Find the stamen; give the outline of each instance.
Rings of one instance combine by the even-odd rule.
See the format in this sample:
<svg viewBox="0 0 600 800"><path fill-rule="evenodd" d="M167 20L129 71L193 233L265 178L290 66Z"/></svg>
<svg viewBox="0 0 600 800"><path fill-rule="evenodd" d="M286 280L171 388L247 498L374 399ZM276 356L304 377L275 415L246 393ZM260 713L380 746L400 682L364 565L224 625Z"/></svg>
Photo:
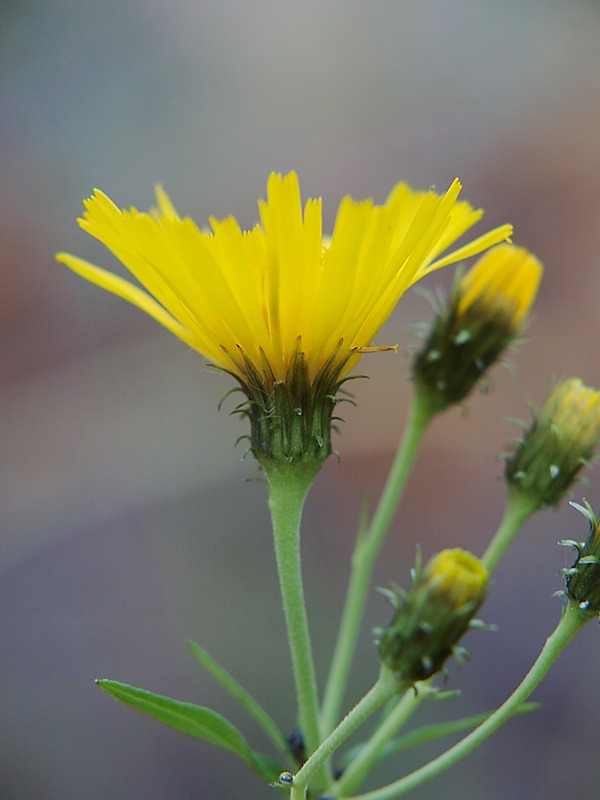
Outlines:
<svg viewBox="0 0 600 800"><path fill-rule="evenodd" d="M357 353L362 354L381 352L389 351L398 352L398 345L397 345L381 346L373 346L359 347L353 348L353 351Z"/></svg>

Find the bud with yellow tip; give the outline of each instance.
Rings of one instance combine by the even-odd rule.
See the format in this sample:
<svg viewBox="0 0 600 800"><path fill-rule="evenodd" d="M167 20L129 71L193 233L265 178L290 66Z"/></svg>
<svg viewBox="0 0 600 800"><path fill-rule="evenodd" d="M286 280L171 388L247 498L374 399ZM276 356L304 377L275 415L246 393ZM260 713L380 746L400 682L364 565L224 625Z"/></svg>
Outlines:
<svg viewBox="0 0 600 800"><path fill-rule="evenodd" d="M530 504L538 508L558 503L575 480L582 467L589 462L600 439L600 392L587 386L578 378L571 378L561 382L555 386L540 409L533 413L533 422L515 448L514 454L507 458L505 474L510 490L528 500Z"/></svg>
<svg viewBox="0 0 600 800"><path fill-rule="evenodd" d="M486 597L488 582L488 573L482 562L469 552L457 548L444 550L431 559L423 569L417 562L412 586L406 594L391 594L397 610L392 622L387 628L378 630L379 652L382 662L397 675L399 682L408 685L427 678L441 670L448 657L452 654L459 639L471 625L474 616Z"/></svg>
<svg viewBox="0 0 600 800"><path fill-rule="evenodd" d="M477 261L473 268L455 282L447 306L430 329L424 346L414 359L413 376L420 397L435 414L451 405L461 402L517 335L535 298L543 271L541 263L524 248L503 244L491 249Z"/></svg>

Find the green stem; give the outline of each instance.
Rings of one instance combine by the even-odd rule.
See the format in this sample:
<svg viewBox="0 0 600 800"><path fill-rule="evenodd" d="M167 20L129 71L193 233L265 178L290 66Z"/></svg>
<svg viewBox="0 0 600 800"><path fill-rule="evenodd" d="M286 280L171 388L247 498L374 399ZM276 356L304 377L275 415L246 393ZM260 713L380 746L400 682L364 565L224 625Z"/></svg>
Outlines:
<svg viewBox="0 0 600 800"><path fill-rule="evenodd" d="M366 533L358 539L352 559L351 574L339 632L324 696L321 717L323 733L328 734L334 727L339 717L362 621L374 563L383 543L401 497L409 473L425 429L433 414L415 392L402 440L400 444L375 514Z"/></svg>
<svg viewBox="0 0 600 800"><path fill-rule="evenodd" d="M360 795L354 796L351 800L394 800L457 763L487 739L513 715L519 707L533 692L570 641L586 623L596 615L581 610L576 603L570 602L557 627L548 639L534 664L521 683L509 698L482 724L443 754L401 779L380 789Z"/></svg>
<svg viewBox="0 0 600 800"><path fill-rule="evenodd" d="M406 723L424 700L436 692L425 681L417 684L408 691L404 695L393 710L376 730L369 741L365 744L358 755L347 768L335 786L333 792L333 797L340 798L345 797L357 789L370 773L375 765L380 759L381 753L392 738Z"/></svg>
<svg viewBox="0 0 600 800"><path fill-rule="evenodd" d="M398 683L394 674L386 668L382 667L379 678L372 688L346 716L329 736L311 756L294 776L290 800L303 800L306 796L306 792L309 782L314 774L321 769L329 758L351 734L375 712L385 704L398 690Z"/></svg>
<svg viewBox="0 0 600 800"><path fill-rule="evenodd" d="M297 465L286 467L270 466L267 471L269 494L269 506L271 511L277 564L297 696L299 722L307 751L312 752L317 748L321 740L319 721L319 709L317 687L303 589L300 550L300 526L303 507L308 491L317 472L311 469L303 470Z"/></svg>
<svg viewBox="0 0 600 800"><path fill-rule="evenodd" d="M504 516L497 531L491 541L481 559L490 574L496 567L522 526L539 507L539 504L528 497L517 491L509 490Z"/></svg>

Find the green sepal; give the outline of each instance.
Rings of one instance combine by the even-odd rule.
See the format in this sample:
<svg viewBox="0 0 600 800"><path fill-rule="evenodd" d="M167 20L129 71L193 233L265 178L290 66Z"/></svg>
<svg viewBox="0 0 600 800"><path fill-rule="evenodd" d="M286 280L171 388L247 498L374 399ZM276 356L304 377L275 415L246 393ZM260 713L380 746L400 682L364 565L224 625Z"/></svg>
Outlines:
<svg viewBox="0 0 600 800"><path fill-rule="evenodd" d="M331 438L333 412L339 402L337 396L348 377L342 376L347 361L354 353L354 349L347 356L340 356L343 340L338 343L331 356L314 376L312 375L300 335L290 356L285 379L278 379L266 354L260 349L260 367L238 346L237 352L224 351L236 366L235 370L225 370L237 380L247 400L238 405L233 412L249 418L251 425L251 450L262 467L284 466L304 462L312 466L315 474L327 457L333 453Z"/></svg>
<svg viewBox="0 0 600 800"><path fill-rule="evenodd" d="M270 757L253 751L243 735L237 728L223 717L210 709L190 703L180 701L112 680L102 679L95 682L98 686L116 699L141 711L180 732L232 752L251 766L258 775L266 782L273 782L281 772L281 764Z"/></svg>
<svg viewBox="0 0 600 800"><path fill-rule="evenodd" d="M275 722L252 695L226 670L198 644L192 641L188 641L188 648L200 664L209 671L227 692L231 696L242 705L259 725L281 753L289 756L289 748L287 740Z"/></svg>
<svg viewBox="0 0 600 800"><path fill-rule="evenodd" d="M489 711L455 720L421 727L389 742L381 752L376 764L394 753L427 743L433 742L460 732L473 729L487 720L495 712ZM362 743L354 747L344 754L341 764L342 769L347 768L358 755L364 746ZM539 709L540 704L535 702L527 702L522 704L514 711L512 716L533 712Z"/></svg>

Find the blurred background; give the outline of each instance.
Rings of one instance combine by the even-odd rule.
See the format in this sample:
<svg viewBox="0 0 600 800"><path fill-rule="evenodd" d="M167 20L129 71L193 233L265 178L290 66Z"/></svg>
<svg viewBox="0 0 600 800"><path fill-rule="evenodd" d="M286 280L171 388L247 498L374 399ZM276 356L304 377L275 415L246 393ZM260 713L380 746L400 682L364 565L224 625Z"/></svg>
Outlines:
<svg viewBox="0 0 600 800"><path fill-rule="evenodd" d="M465 199L486 209L486 227L513 221L516 241L536 252L547 268L527 342L515 353L516 379L499 366L491 389L432 425L376 576L376 584L406 583L417 542L427 555L444 546L464 546L481 554L502 513L505 494L498 455L517 432L507 418L529 418L528 399L540 404L554 378L576 375L599 386L600 191L600 8L596 0L452 0L267 2L4 0L0 13L0 287L0 797L7 800L176 800L275 796L231 756L183 737L115 702L94 687L93 678L110 677L215 708L242 727L256 747L267 747L251 724L186 652L186 639L196 639L241 680L290 733L295 711L264 492L254 463L232 445L245 426L216 405L231 383L137 310L85 283L52 260L63 248L112 268L112 257L76 227L82 199L99 186L120 205L148 209L157 180L164 184L179 210L200 222L233 212L245 228L254 225L269 171L297 169L305 197L323 195L326 227L331 228L343 194L382 200L397 180L443 190L460 175ZM589 624L534 696L544 704L538 713L512 722L467 760L411 797L555 800L597 781L599 629ZM339 467L332 458L317 481L306 509L303 555L319 678L324 682L343 596L361 496L374 505L400 435L410 392L406 355L380 354L362 359L370 379L353 383L358 406L346 410ZM425 711L427 721L490 709L513 690L559 618L560 571L572 558L555 544L562 537L585 538L586 522L565 503L532 519L499 569L484 615L499 631L470 636L471 663L460 672L452 668L449 686L463 688L461 697ZM373 591L348 701L358 698L374 681L378 665L369 628L390 618L385 601ZM432 317L427 301L414 293L404 299L377 341L410 346L415 321ZM381 769L371 786L396 777L436 751L424 748ZM571 493L600 507L600 472ZM451 268L427 286L449 286Z"/></svg>

